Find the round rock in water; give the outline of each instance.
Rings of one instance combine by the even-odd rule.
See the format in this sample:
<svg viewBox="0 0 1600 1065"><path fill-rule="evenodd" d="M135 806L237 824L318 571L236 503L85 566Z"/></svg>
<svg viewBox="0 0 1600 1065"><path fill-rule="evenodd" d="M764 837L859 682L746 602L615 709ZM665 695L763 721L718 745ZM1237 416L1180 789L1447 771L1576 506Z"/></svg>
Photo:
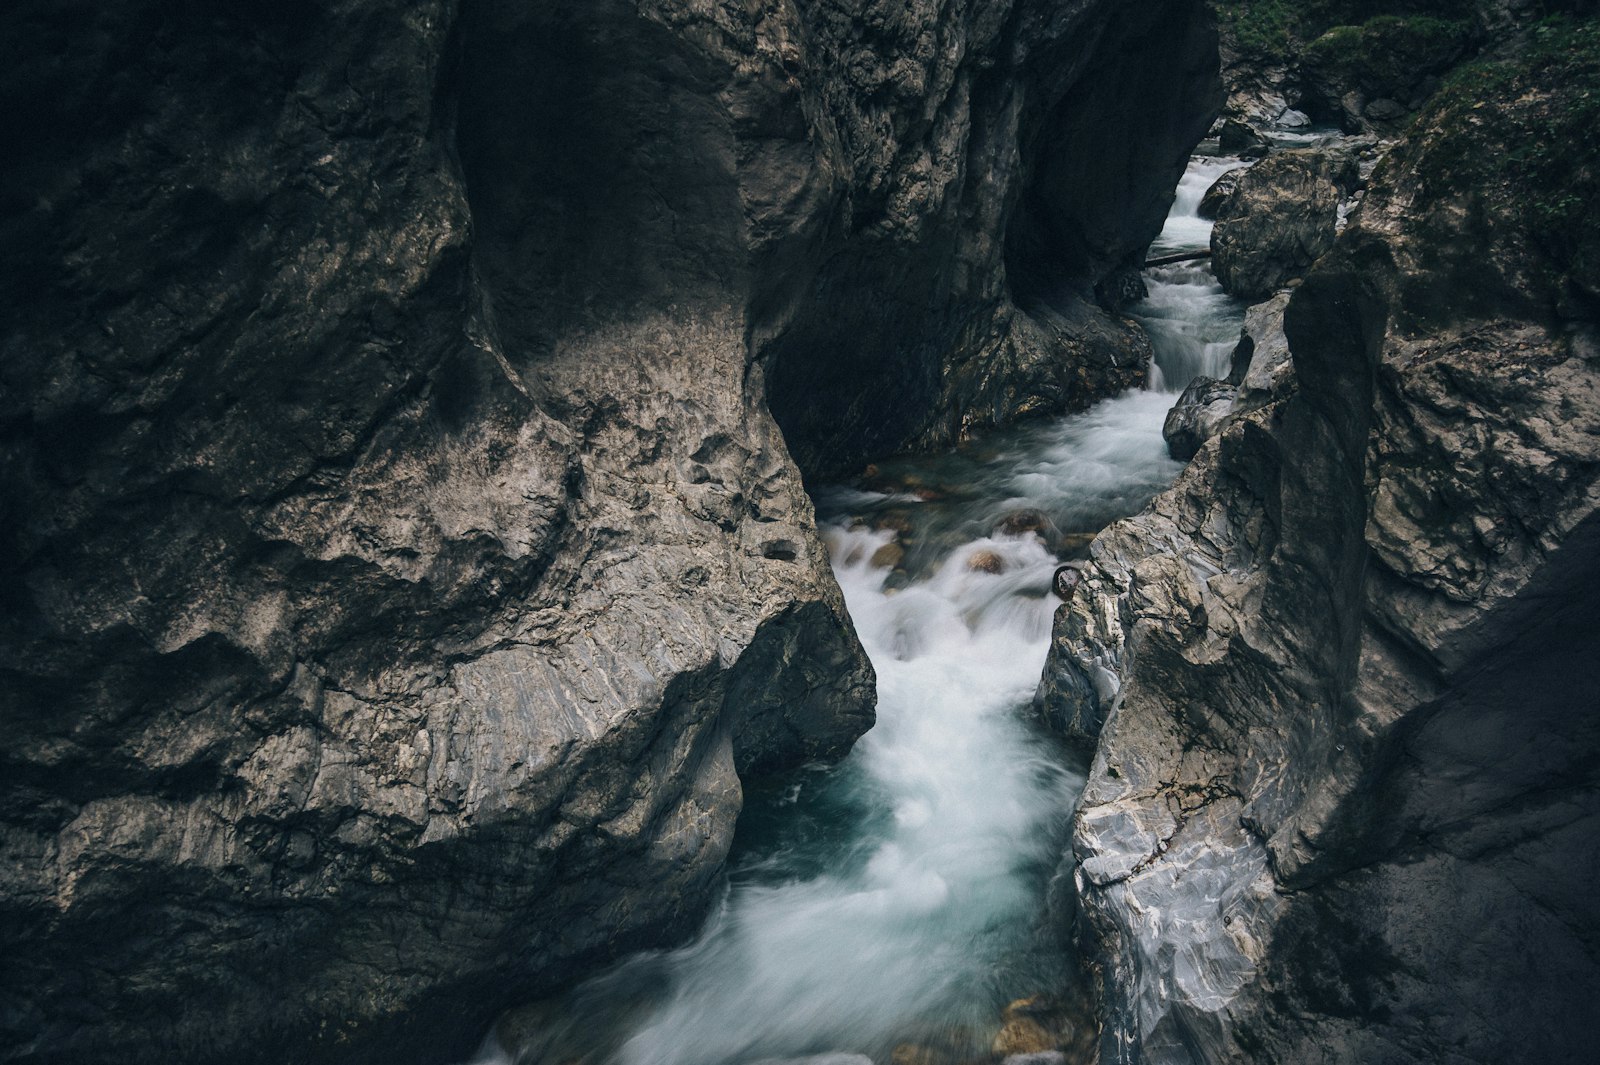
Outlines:
<svg viewBox="0 0 1600 1065"><path fill-rule="evenodd" d="M1068 564L1059 567L1055 572L1052 579L1052 589L1055 595L1064 601L1070 601L1082 580L1082 576L1078 567Z"/></svg>

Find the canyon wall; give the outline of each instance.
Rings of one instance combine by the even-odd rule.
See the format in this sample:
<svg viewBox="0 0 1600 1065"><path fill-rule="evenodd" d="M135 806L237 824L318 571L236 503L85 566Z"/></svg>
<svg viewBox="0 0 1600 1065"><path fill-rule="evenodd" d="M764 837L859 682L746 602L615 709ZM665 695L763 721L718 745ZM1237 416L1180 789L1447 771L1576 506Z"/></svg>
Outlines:
<svg viewBox="0 0 1600 1065"><path fill-rule="evenodd" d="M1113 313L1104 283L1139 258L1216 100L1214 49L1200 3L952 3L448 0L247 5L138 0L120 5L27 2L12 12L0 70L12 162L0 183L5 323L0 359L0 664L6 745L0 755L0 1059L45 1062L441 1061L466 1052L500 1006L565 982L622 952L685 935L711 900L747 776L839 754L872 722L872 676L832 580L800 479L901 447L942 441L1010 417L1078 406L1141 375L1144 339ZM1124 126L1099 125L1107 99Z"/></svg>
<svg viewBox="0 0 1600 1065"><path fill-rule="evenodd" d="M1600 33L1593 22L1553 22L1505 57L1459 71L1381 166L1349 228L1298 289L1251 314L1253 357L1234 408L1167 494L1097 539L1079 598L1060 609L1039 702L1045 715L1095 755L1068 862L1081 900L1080 938L1105 980L1105 1062L1576 1062L1592 1056L1586 1004L1600 978L1600 916L1586 843L1600 828L1600 692L1591 671L1600 647L1600 337L1600 232L1588 210L1599 168L1579 131L1593 121L1600 78Z"/></svg>

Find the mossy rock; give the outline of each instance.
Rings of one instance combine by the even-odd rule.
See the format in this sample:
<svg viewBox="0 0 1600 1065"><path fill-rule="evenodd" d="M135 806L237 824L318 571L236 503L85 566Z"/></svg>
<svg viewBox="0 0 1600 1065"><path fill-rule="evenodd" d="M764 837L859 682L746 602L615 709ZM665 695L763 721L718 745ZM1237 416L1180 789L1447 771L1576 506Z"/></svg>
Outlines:
<svg viewBox="0 0 1600 1065"><path fill-rule="evenodd" d="M1367 99L1394 99L1409 108L1420 105L1434 80L1465 58L1475 42L1474 29L1466 22L1426 17L1380 16L1358 26L1337 26L1308 44L1302 62L1309 79L1318 84L1322 95L1335 101L1348 92L1357 92Z"/></svg>
<svg viewBox="0 0 1600 1065"><path fill-rule="evenodd" d="M1220 28L1244 56L1285 64L1297 60L1308 43L1338 26L1358 26L1379 17L1427 18L1468 23L1475 21L1478 5L1472 0L1212 0Z"/></svg>
<svg viewBox="0 0 1600 1065"><path fill-rule="evenodd" d="M1404 312L1422 325L1467 312L1541 318L1592 318L1600 313L1600 143L1593 134L1600 126L1600 22L1559 18L1540 22L1508 57L1470 63L1453 73L1413 126L1406 142L1386 159L1373 179L1379 200L1405 204L1415 252L1405 285Z"/></svg>

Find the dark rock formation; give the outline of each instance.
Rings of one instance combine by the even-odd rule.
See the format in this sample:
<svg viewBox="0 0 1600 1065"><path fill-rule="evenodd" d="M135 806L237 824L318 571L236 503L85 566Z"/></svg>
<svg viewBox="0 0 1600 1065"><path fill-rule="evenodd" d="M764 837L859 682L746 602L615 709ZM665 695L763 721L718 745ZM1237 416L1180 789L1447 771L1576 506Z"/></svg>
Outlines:
<svg viewBox="0 0 1600 1065"><path fill-rule="evenodd" d="M1307 44L1300 61L1301 104L1315 117L1337 122L1348 132L1398 132L1440 87L1440 78L1469 54L1476 44L1473 25L1465 20L1413 15L1381 15L1357 25L1340 25Z"/></svg>
<svg viewBox="0 0 1600 1065"><path fill-rule="evenodd" d="M1290 280L1298 278L1334 244L1341 193L1353 188L1358 178L1354 157L1336 150L1300 149L1276 153L1249 168L1224 194L1214 198L1215 222L1211 238L1213 268L1224 290L1246 299L1263 299Z"/></svg>
<svg viewBox="0 0 1600 1065"><path fill-rule="evenodd" d="M925 0L910 5L832 0L805 6L807 65L801 74L817 143L839 146L832 167L840 213L813 252L825 262L820 270L775 273L799 307L760 349L769 361L771 406L805 473L854 472L869 458L909 447L932 447L1016 417L1075 409L1141 381L1150 348L1141 330L1097 305L1116 306L1129 295L1122 281L1158 233L1191 148L1204 134L1220 102L1214 36L1203 4L1181 0L1138 6L1046 0L969 0L949 9Z"/></svg>
<svg viewBox="0 0 1600 1065"><path fill-rule="evenodd" d="M1242 166L1225 172L1217 178L1204 194L1197 208L1197 215L1203 219L1215 220L1221 212L1225 211L1237 189L1240 181L1250 167Z"/></svg>
<svg viewBox="0 0 1600 1065"><path fill-rule="evenodd" d="M1271 146L1267 138L1246 123L1236 118L1228 118L1222 122L1218 134L1218 147L1222 153L1248 159L1253 159L1265 155Z"/></svg>
<svg viewBox="0 0 1600 1065"><path fill-rule="evenodd" d="M4 391L4 799L2 1044L31 1061L391 1060L461 1051L514 986L548 983L625 948L687 931L700 916L731 838L743 773L841 753L871 723L872 683L746 346L754 189L740 179L734 106L755 107L766 82L737 97L735 57L613 3L532 26L511 8L343 4L216 12L155 3L29 11L30 62L8 63L30 157L6 188ZM509 74L492 47L529 46Z"/></svg>
<svg viewBox="0 0 1600 1065"><path fill-rule="evenodd" d="M1056 3L715 5L663 0L565 5L492 0L201 5L170 0L27 2L9 13L2 74L12 161L0 185L5 324L0 340L0 575L4 750L0 757L0 1059L79 1063L440 1060L469 1048L495 1010L629 949L681 934L703 913L740 805L739 776L840 753L871 721L872 687L768 395L811 469L1021 414L1076 405L1142 374L1142 337L1092 304L1092 286L1149 242L1190 143L1210 121L1215 66L1201 4Z"/></svg>
<svg viewBox="0 0 1600 1065"><path fill-rule="evenodd" d="M1600 648L1600 355L1592 270L1600 225L1574 207L1559 241L1544 210L1561 211L1558 187L1586 201L1600 177L1575 133L1600 91L1600 30L1589 24L1531 44L1519 61L1486 66L1445 94L1386 164L1337 247L1292 295L1284 321L1294 369L1271 403L1231 415L1166 495L1097 539L1075 599L1061 608L1040 698L1049 718L1087 739L1103 721L1090 781L1075 819L1074 854L1085 936L1107 979L1106 1062L1577 1062L1593 1057L1587 1004L1600 980L1600 911L1584 846L1600 828L1600 718L1591 667ZM1574 146L1558 163L1534 148L1551 143Z"/></svg>
<svg viewBox="0 0 1600 1065"><path fill-rule="evenodd" d="M1167 443L1169 454L1178 461L1187 461L1195 455L1205 440L1216 434L1223 419L1232 412L1238 390L1235 384L1201 375L1191 381L1167 415L1163 427L1163 436Z"/></svg>

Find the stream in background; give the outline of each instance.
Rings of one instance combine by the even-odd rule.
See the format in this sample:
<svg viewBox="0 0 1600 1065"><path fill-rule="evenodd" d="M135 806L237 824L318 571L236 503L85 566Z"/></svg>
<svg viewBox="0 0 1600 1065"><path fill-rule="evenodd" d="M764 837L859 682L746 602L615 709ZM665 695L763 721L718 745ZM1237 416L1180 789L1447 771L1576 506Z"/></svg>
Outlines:
<svg viewBox="0 0 1600 1065"><path fill-rule="evenodd" d="M1225 377L1243 314L1199 262L1149 270L1149 297L1132 309L1152 334L1157 356L1148 388L1104 401L1085 413L1003 432L944 455L885 461L859 484L818 493L819 521L858 633L879 674L878 723L838 766L807 769L766 792L751 791L738 829L724 898L694 943L674 951L638 955L583 985L558 1006L501 1024L510 1048L491 1038L478 1063L584 1062L595 1065L737 1065L823 1053L863 1054L883 1063L904 1043L933 1048L943 1061L969 1060L1041 1035L1086 1052L1094 1037L1062 935L1047 919L1046 902L1083 776L1029 716L1057 603L1047 592L1061 557L1081 557L1095 531L1141 507L1181 469L1166 453L1160 426L1179 389L1197 373ZM1153 255L1204 248L1210 231L1194 210L1212 180L1239 160L1195 157ZM1008 1002L1031 997L1034 1002L1004 1014Z"/></svg>

